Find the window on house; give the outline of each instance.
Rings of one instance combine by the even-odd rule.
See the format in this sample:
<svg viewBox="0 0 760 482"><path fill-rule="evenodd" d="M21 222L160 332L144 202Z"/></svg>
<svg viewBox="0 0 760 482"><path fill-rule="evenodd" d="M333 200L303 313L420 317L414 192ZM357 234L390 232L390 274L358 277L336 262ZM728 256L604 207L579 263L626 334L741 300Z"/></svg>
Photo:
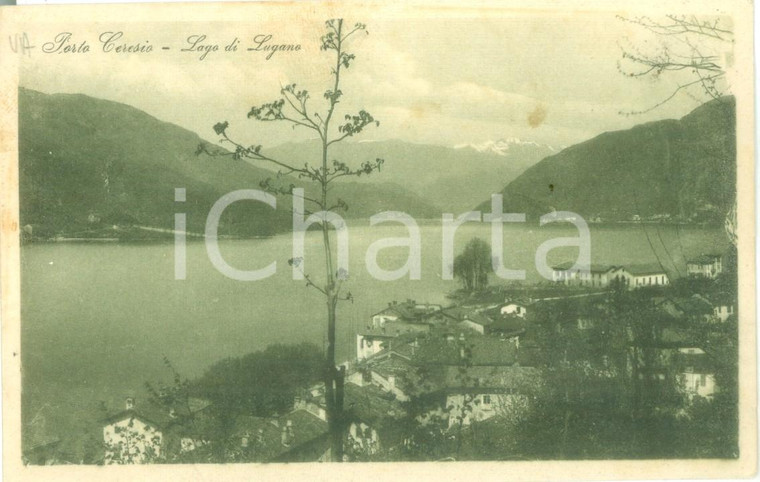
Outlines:
<svg viewBox="0 0 760 482"><path fill-rule="evenodd" d="M705 386L706 384L706 374L701 374L700 377L700 384L701 386Z"/></svg>
<svg viewBox="0 0 760 482"><path fill-rule="evenodd" d="M491 399L490 395L483 395L482 399L485 406L489 406L491 403Z"/></svg>

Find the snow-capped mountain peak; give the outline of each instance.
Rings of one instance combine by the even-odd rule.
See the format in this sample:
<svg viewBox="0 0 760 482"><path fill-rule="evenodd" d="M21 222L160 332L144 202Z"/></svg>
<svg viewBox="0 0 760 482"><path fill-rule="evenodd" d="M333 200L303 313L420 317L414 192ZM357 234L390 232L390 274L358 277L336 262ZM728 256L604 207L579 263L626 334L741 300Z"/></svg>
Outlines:
<svg viewBox="0 0 760 482"><path fill-rule="evenodd" d="M552 152L557 152L553 147L535 142L512 137L510 138L500 139L495 141L491 140L476 144L461 144L453 146L457 149L466 148L470 148L480 152L490 152L504 156L515 146L525 147L542 148L547 149Z"/></svg>

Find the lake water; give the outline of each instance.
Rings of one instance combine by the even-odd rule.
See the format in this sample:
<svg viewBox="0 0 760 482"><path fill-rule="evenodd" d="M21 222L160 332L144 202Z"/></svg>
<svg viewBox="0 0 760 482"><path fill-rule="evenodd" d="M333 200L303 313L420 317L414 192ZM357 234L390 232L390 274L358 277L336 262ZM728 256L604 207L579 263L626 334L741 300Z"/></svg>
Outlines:
<svg viewBox="0 0 760 482"><path fill-rule="evenodd" d="M203 241L189 242L187 249L187 280L174 280L174 244L34 244L22 246L21 269L22 295L22 349L24 418L28 420L40 407L47 406L63 418L98 418L92 407L99 399L114 405L130 394L140 393L145 382L167 377L161 358L166 355L183 375L193 377L217 360L258 350L271 343L311 341L322 345L325 331L324 300L302 281L294 281L287 261L292 255L290 234L266 239L220 241L222 253L230 264L242 269L257 269L277 260L277 274L263 281L243 282L225 278L209 261ZM342 303L339 308L338 344L340 358L353 357L354 332L389 301L408 299L444 303L446 293L458 287L457 282L441 280L441 225L422 225L422 279L384 282L370 277L365 266L365 254L370 243L388 236L406 236L405 228L398 226L358 227L359 221L349 222L351 279L346 285L355 298L354 303ZM715 228L633 225L592 227L592 262L616 264L657 262L657 256L675 276L670 260L683 272L684 258L705 252L719 252L728 246L723 230ZM504 225L504 258L508 267L527 270L528 281L541 281L534 264L535 248L548 239L578 234L573 227L525 225ZM320 268L321 234L309 232L306 244L306 270L316 278ZM468 223L459 228L456 239L457 251L473 236L490 239L489 225ZM402 266L406 258L406 249L385 249L380 264L388 270ZM575 258L575 249L551 252L551 263Z"/></svg>

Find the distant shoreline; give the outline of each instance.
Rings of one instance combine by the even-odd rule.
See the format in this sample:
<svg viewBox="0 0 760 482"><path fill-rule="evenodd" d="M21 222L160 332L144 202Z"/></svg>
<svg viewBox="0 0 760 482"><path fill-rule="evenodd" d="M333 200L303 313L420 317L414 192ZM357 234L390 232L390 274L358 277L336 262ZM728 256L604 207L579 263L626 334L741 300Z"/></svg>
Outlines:
<svg viewBox="0 0 760 482"><path fill-rule="evenodd" d="M142 237L113 237L62 236L39 238L21 236L21 244L37 244L60 243L81 244L100 243L140 243L173 242L175 233L171 230L160 228L147 228L141 227L142 230L156 232L158 235ZM721 223L703 223L641 220L643 221L624 221L588 222L590 228L650 226L673 226L693 228L711 228L718 229L722 227ZM281 235L290 233L288 230L269 235L255 235L249 236L227 235L219 235L216 239L225 240L256 240L269 239ZM204 241L206 238L204 234L185 232L187 242ZM421 219L416 222L421 226L429 226L440 225L440 220L434 219ZM548 223L541 228L561 228L566 227L566 223Z"/></svg>

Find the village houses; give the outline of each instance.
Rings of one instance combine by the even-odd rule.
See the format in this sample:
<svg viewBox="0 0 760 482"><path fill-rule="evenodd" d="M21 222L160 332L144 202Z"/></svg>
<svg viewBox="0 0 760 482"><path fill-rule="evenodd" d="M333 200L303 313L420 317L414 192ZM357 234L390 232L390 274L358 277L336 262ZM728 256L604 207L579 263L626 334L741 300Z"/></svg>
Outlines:
<svg viewBox="0 0 760 482"><path fill-rule="evenodd" d="M468 425L473 421L480 421L524 407L527 402L525 389L539 379L540 371L518 363L519 335L526 331L521 316L527 312L524 304L513 303L518 308L501 315L502 306L498 305L488 313L471 308L457 307L444 308L437 314L446 322L429 323L425 331L409 330L392 338L394 342L385 344L382 350L367 356L366 346L357 346L357 357L360 363L355 373L349 375L349 381L361 385L372 385L401 401L422 397L428 402L427 410L419 421L442 418L449 427L458 424ZM400 323L386 320L383 326L388 328L390 323Z"/></svg>
<svg viewBox="0 0 760 482"><path fill-rule="evenodd" d="M559 283L569 285L597 287L607 287L615 279L624 276L620 267L596 264L591 264L587 269L573 269L574 262L567 262L553 266L553 281Z"/></svg>
<svg viewBox="0 0 760 482"><path fill-rule="evenodd" d="M568 297L523 300L511 297L498 304L444 307L415 301L393 302L373 315L356 336L356 361L348 364L345 390L347 460L369 460L383 451L405 443L403 426L407 408L403 403L413 401L424 405L415 420L421 424L441 422L445 428L462 427L497 417L518 418L528 410L543 382L540 350L528 333L537 316L552 303L567 303ZM638 374L664 386L672 379L689 401L698 398L711 399L718 389L712 358L691 339L687 327L696 321L725 321L735 314L733 297L710 292L704 296L696 294L689 297L653 296L651 307L664 318L656 327L655 344L646 348L656 351L655 364L642 363L642 351L629 346L626 356L629 373L635 365L647 368ZM236 447L236 460L262 462L322 461L330 458L324 385L318 383L295 398L291 412L275 417L238 417L233 424L232 445ZM147 402L138 408L134 398L128 397L124 409L104 420L105 463L140 463L166 458L172 454L203 453L208 443L202 429L191 430L175 410L158 408ZM593 265L588 273L569 270L569 265L555 266L555 282L588 287L607 287L617 279L630 289L669 284L669 278L661 267L652 265L609 266ZM609 313L602 296L584 296L584 303L551 320L557 331L574 330L583 337L594 337ZM605 383L618 372L605 355L598 360L589 358L584 369L595 378L593 383ZM196 399L190 405L190 415L201 414L210 404Z"/></svg>
<svg viewBox="0 0 760 482"><path fill-rule="evenodd" d="M592 287L609 287L613 281L621 282L630 289L652 286L667 286L670 282L669 276L661 266L654 264L634 264L626 266L613 266L592 264L586 269L573 269L574 263L568 262L553 266L553 281L566 285Z"/></svg>
<svg viewBox="0 0 760 482"><path fill-rule="evenodd" d="M691 277L699 277L713 279L723 272L722 258L720 255L712 254L704 254L694 258L687 260L687 275Z"/></svg>
<svg viewBox="0 0 760 482"><path fill-rule="evenodd" d="M208 443L206 435L209 419L204 412L211 404L209 401L190 397L185 404L168 407L159 406L149 401L137 406L136 399L130 396L125 399L125 408L107 417L103 422L103 442L105 447L104 464L113 464L147 463L192 451Z"/></svg>
<svg viewBox="0 0 760 482"><path fill-rule="evenodd" d="M663 268L657 264L639 264L637 265L630 265L622 269L628 286L633 289L654 286L665 286L670 284L669 276Z"/></svg>
<svg viewBox="0 0 760 482"><path fill-rule="evenodd" d="M387 307L371 316L370 323L356 334L357 359L362 360L375 355L391 345L394 339L398 337L416 333L422 333L428 331L431 324L436 322L435 318L441 314L442 306L423 302L422 304L410 299L403 303L393 302L389 303Z"/></svg>

